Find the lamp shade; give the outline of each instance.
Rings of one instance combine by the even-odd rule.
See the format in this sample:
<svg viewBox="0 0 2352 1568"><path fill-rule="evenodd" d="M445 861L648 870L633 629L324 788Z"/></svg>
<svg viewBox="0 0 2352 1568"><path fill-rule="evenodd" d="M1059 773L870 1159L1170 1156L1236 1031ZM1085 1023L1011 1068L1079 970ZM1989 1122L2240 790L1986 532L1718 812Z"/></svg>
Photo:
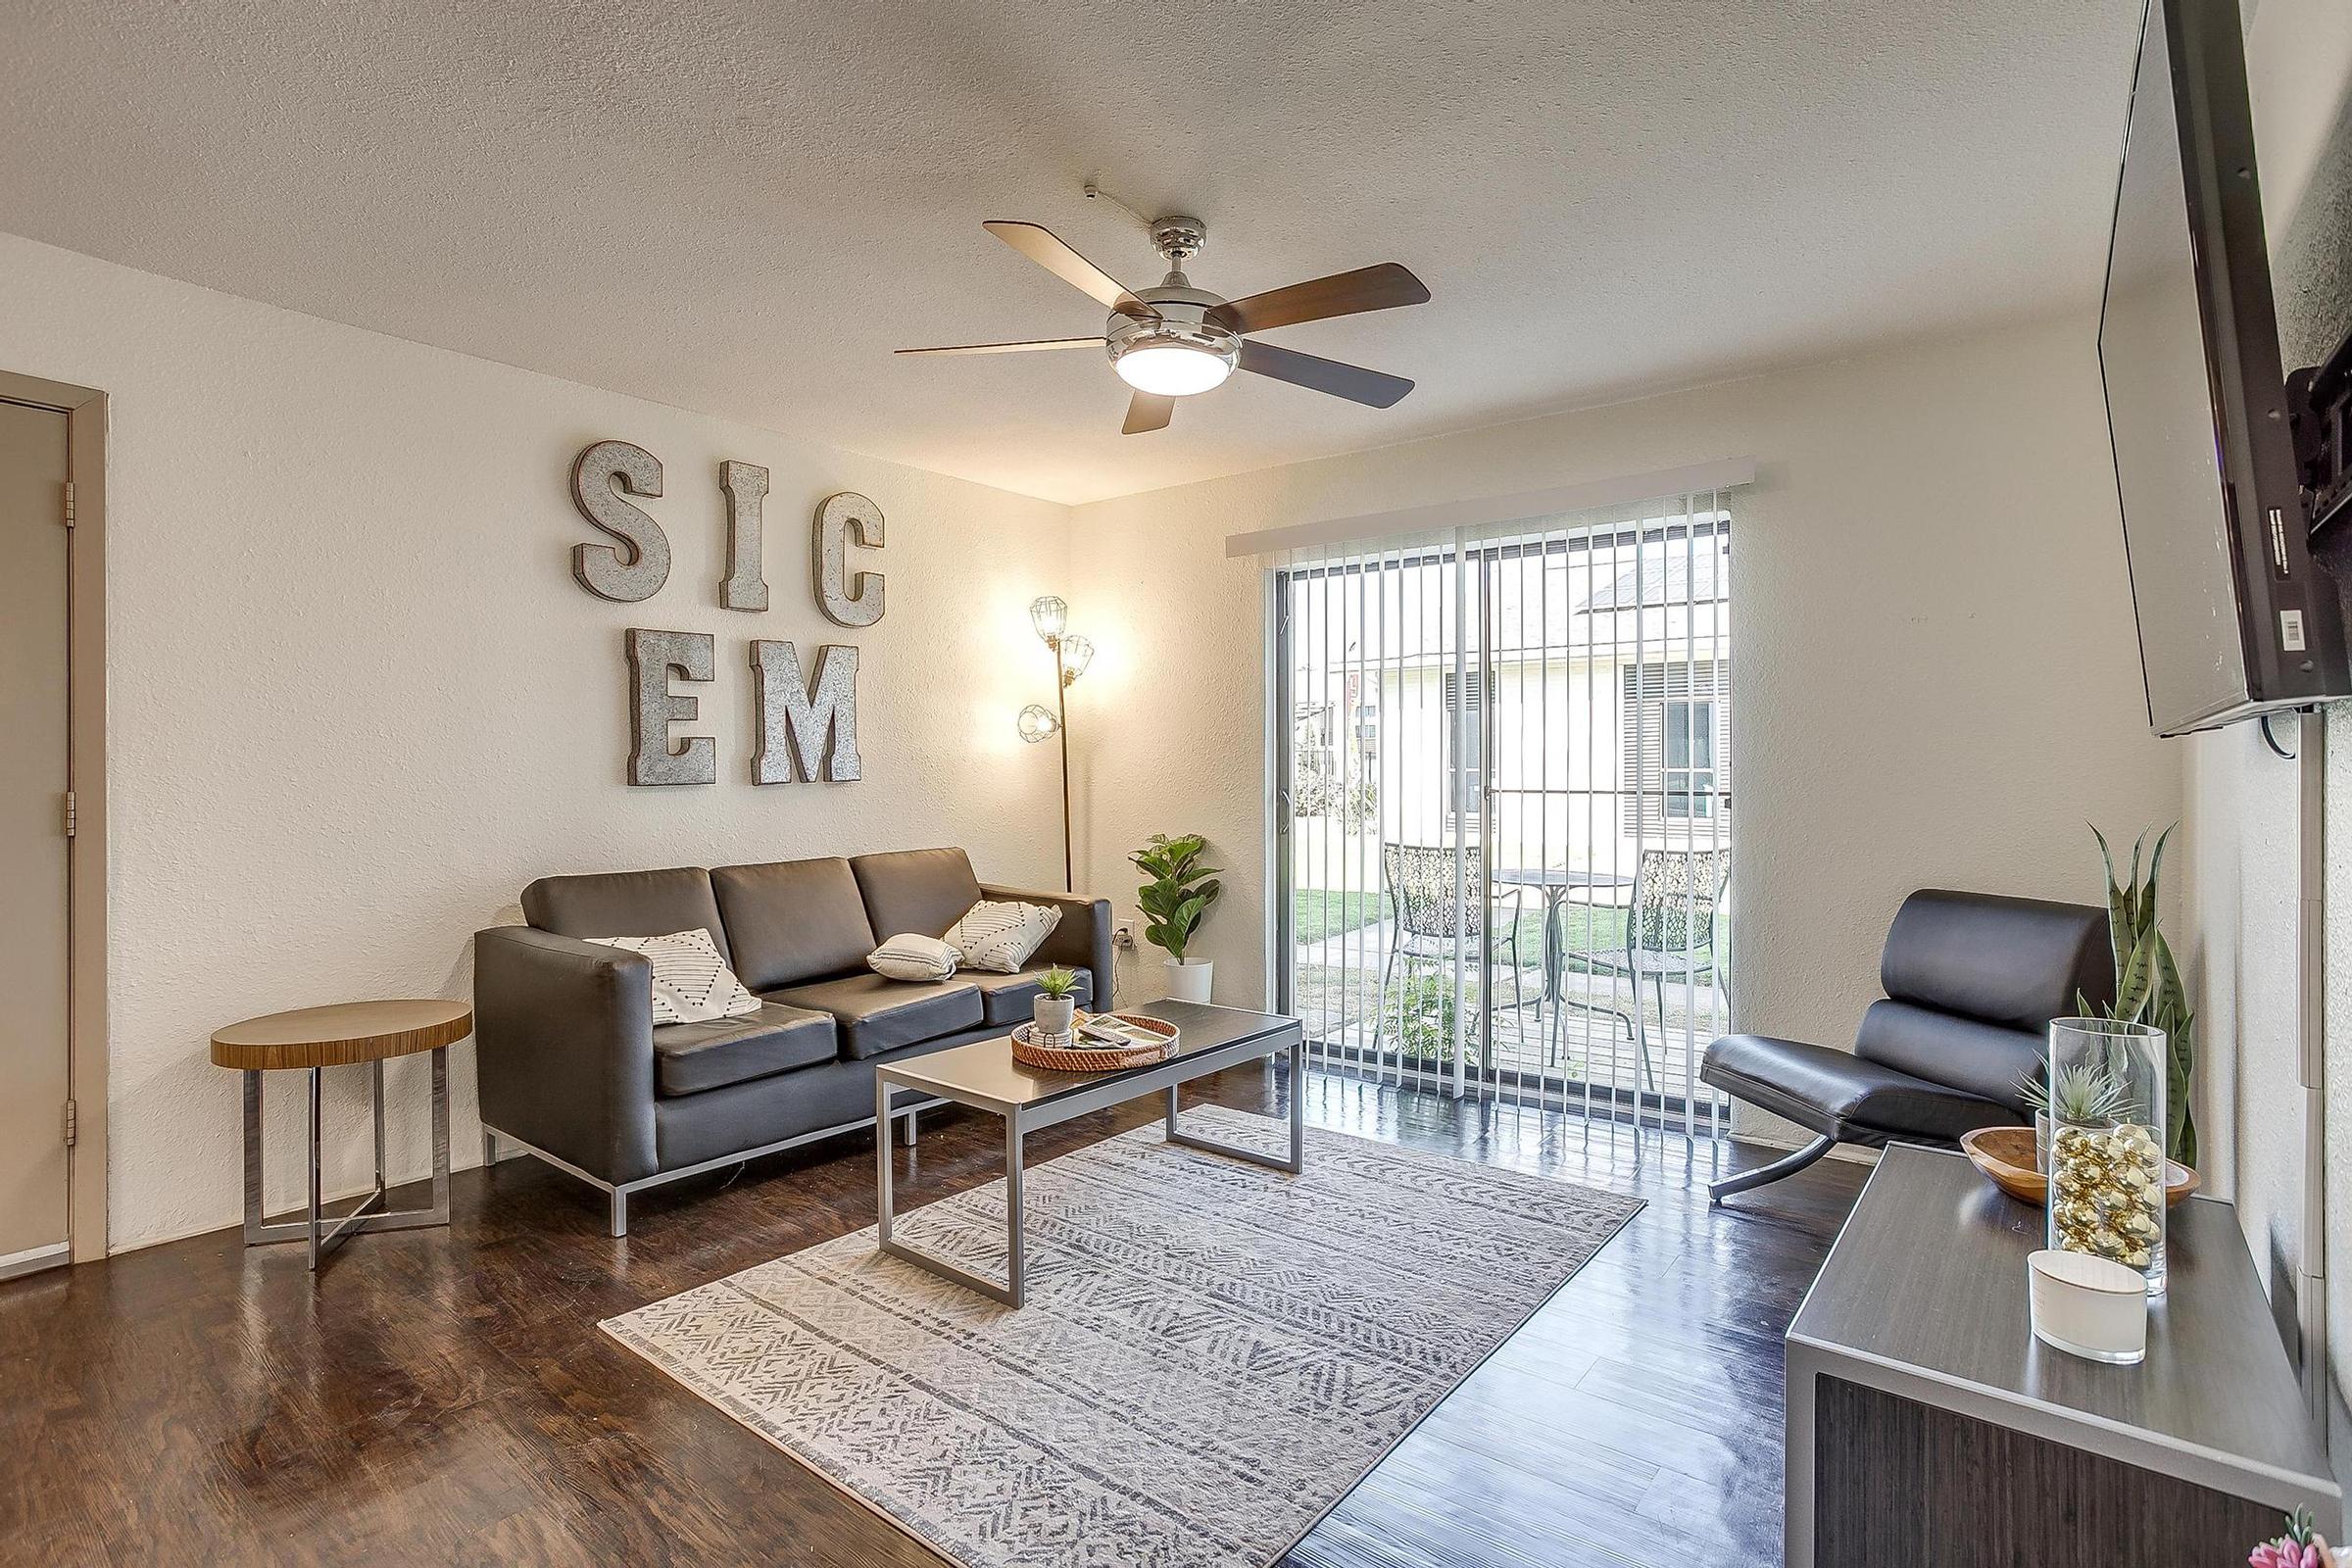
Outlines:
<svg viewBox="0 0 2352 1568"><path fill-rule="evenodd" d="M1145 341L1123 351L1114 362L1114 370L1127 384L1141 392L1163 396L1188 396L1210 390L1222 383L1233 370L1233 362L1213 351L1189 343Z"/></svg>
<svg viewBox="0 0 2352 1568"><path fill-rule="evenodd" d="M1090 640L1081 635L1069 634L1061 638L1060 651L1063 668L1067 676L1073 679L1084 672L1094 656L1095 650Z"/></svg>
<svg viewBox="0 0 2352 1568"><path fill-rule="evenodd" d="M1017 717L1018 733L1023 741L1034 744L1049 740L1059 730L1059 722L1053 711L1038 704L1031 704L1022 709Z"/></svg>
<svg viewBox="0 0 2352 1568"><path fill-rule="evenodd" d="M1057 596L1047 595L1034 600L1030 608L1032 622L1039 636L1050 641L1060 636L1066 624L1067 616L1067 603Z"/></svg>

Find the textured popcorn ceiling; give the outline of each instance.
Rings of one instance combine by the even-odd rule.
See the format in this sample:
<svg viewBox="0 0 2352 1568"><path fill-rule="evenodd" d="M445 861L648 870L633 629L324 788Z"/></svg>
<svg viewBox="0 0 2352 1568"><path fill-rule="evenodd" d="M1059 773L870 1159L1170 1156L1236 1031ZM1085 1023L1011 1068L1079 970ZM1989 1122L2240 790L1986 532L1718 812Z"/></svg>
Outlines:
<svg viewBox="0 0 2352 1568"><path fill-rule="evenodd" d="M384 0L368 4L10 0L0 60L0 228L290 308L1052 498L1074 502L1347 451L1831 355L1868 342L2048 311L2095 296L2139 0L1513 0L1330 5L1196 0L610 5L598 0ZM1420 390L1387 414L1249 376L1181 407L1169 432L1121 438L1122 386L1088 354L894 362L892 346L1099 330L1098 310L979 229L988 217L1043 221L1134 286L1155 280L1147 242L1118 213L1078 194L1090 174L1143 209L1195 212L1212 230L1195 280L1232 296L1391 258L1424 276L1436 303L1393 315L1285 328L1270 340L1415 377Z"/></svg>

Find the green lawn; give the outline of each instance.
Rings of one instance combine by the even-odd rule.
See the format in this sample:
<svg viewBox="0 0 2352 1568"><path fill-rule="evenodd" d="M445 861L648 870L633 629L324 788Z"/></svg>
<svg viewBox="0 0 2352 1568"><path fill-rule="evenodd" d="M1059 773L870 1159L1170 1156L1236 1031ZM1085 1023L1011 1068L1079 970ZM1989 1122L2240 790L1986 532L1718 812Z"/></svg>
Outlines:
<svg viewBox="0 0 2352 1568"><path fill-rule="evenodd" d="M1311 944L1372 924L1385 914L1385 897L1377 891L1347 891L1320 889L1297 889L1294 893L1294 941L1299 945Z"/></svg>
<svg viewBox="0 0 2352 1568"><path fill-rule="evenodd" d="M1314 889L1298 889L1294 891L1294 942L1302 947L1368 926L1388 914L1385 896L1378 891ZM1560 933L1568 953L1591 953L1623 947L1626 913L1625 909L1569 903L1560 909ZM1539 966L1543 950L1543 917L1541 900L1525 899L1519 922L1520 959L1529 969Z"/></svg>

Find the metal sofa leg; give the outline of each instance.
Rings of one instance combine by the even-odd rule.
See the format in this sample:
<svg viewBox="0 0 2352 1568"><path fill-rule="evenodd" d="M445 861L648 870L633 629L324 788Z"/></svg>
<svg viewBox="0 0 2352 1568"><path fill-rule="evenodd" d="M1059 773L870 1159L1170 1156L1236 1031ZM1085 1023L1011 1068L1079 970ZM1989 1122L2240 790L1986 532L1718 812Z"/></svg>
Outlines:
<svg viewBox="0 0 2352 1568"><path fill-rule="evenodd" d="M917 1141L917 1113L909 1110L901 1118L900 1129L900 1141L903 1146L910 1148L915 1146Z"/></svg>
<svg viewBox="0 0 2352 1568"><path fill-rule="evenodd" d="M610 1235L614 1238L624 1238L627 1232L628 1193L624 1190L614 1189L610 1193Z"/></svg>
<svg viewBox="0 0 2352 1568"><path fill-rule="evenodd" d="M1740 1173L1709 1185L1710 1204L1719 1204L1727 1198L1790 1176L1812 1165L1836 1147L1837 1140L1826 1135L1769 1164Z"/></svg>

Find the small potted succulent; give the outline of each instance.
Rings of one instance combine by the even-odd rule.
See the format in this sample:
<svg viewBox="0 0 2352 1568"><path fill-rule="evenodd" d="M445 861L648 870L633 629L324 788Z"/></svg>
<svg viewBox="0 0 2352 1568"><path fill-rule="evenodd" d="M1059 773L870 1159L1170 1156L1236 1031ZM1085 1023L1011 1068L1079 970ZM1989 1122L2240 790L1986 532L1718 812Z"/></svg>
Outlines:
<svg viewBox="0 0 2352 1568"><path fill-rule="evenodd" d="M1076 974L1066 967L1054 966L1038 979L1040 994L1033 1004L1035 1033L1041 1037L1060 1037L1070 1035L1074 1026Z"/></svg>
<svg viewBox="0 0 2352 1568"><path fill-rule="evenodd" d="M2019 1097L2035 1111L2036 1169L2048 1172L2053 1126L2104 1127L2117 1119L2130 1102L2127 1087L2093 1064L2084 1063L2060 1070L2053 1084L2045 1085L2038 1076L2027 1079L2019 1085Z"/></svg>

